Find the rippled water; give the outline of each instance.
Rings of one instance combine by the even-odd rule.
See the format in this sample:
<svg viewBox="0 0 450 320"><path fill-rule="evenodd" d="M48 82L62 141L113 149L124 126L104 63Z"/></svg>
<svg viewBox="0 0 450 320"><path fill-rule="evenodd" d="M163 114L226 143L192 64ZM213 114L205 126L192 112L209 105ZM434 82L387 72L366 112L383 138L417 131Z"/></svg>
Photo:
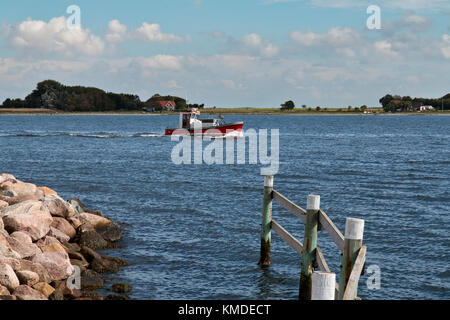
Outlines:
<svg viewBox="0 0 450 320"><path fill-rule="evenodd" d="M298 294L300 257L274 233L272 240L272 266L264 271L258 267L260 221L263 183L259 165L174 165L170 157L175 142L161 135L166 127L177 123L177 116L0 116L0 171L15 174L19 179L54 188L65 198L77 196L93 209L102 210L105 215L123 223L125 234L121 249L104 253L123 257L133 264L113 277L115 281L126 281L134 287L130 297L136 299L296 299ZM367 266L378 265L381 269L381 290L369 290L366 285L368 273L361 278L358 294L364 299L450 299L449 219L450 207L450 116L226 116L229 121L243 120L246 128L280 128L280 169L275 178L275 188L303 207L309 193L320 194L322 207L343 233L346 216L366 219L364 242L368 246ZM273 217L302 241L303 227L299 220L274 203ZM332 270L339 274L339 251L326 233L319 233L319 243Z"/></svg>

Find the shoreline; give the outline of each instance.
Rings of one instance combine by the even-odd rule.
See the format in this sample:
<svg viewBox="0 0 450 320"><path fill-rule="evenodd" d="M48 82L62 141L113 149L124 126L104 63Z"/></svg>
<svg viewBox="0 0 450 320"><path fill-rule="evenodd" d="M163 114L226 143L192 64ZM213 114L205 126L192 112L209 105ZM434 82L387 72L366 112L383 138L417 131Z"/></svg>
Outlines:
<svg viewBox="0 0 450 320"><path fill-rule="evenodd" d="M450 116L450 111L422 112L415 112L391 113L379 112L370 114L366 114L359 112L338 112L328 111L319 112L315 111L307 112L302 111L298 112L239 112L231 111L221 112L200 110L201 115L211 116L220 114L225 116L229 115L234 116L238 115L261 116L415 116ZM180 112L164 112L160 113L136 112L39 112L31 111L19 112L15 111L13 112L1 111L0 109L0 116L152 116L156 117L161 116L178 116Z"/></svg>

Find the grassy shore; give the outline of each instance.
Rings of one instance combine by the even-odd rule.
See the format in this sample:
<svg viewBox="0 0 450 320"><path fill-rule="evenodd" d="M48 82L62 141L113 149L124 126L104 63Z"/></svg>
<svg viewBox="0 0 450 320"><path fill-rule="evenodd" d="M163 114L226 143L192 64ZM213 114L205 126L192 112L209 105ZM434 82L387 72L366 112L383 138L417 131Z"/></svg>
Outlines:
<svg viewBox="0 0 450 320"><path fill-rule="evenodd" d="M371 108L365 111L371 113L364 113L360 110L335 108L330 108L318 110L314 109L305 109L301 108L290 110L280 110L280 108L208 108L200 110L202 115L231 115L229 114L238 115L242 114L247 115L362 115L360 114L369 115L436 115L441 114L450 115L450 110L444 111L411 112L393 113L386 113L380 108ZM67 112L48 109L32 108L14 109L0 108L0 114L27 115L27 114L70 115L136 115L140 114L153 115L172 115L179 113L166 111L150 113L151 112L122 110L116 111L88 112Z"/></svg>

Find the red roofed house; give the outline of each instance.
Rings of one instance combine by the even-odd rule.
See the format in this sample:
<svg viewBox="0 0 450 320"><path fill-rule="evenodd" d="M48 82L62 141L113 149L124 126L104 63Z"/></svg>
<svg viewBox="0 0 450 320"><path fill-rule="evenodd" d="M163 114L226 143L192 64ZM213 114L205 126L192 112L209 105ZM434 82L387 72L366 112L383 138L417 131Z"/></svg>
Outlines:
<svg viewBox="0 0 450 320"><path fill-rule="evenodd" d="M173 101L159 101L159 103L164 110L171 111L175 111L176 103Z"/></svg>

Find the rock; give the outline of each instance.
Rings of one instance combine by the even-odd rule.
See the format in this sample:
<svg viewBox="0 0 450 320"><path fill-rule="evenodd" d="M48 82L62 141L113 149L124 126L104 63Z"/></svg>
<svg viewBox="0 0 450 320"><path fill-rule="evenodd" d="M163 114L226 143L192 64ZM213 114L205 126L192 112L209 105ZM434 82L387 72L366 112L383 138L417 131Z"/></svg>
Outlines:
<svg viewBox="0 0 450 320"><path fill-rule="evenodd" d="M5 237L4 235L0 233L0 256L3 257L9 258L20 259L21 258L20 254L13 250L7 239L10 236Z"/></svg>
<svg viewBox="0 0 450 320"><path fill-rule="evenodd" d="M4 263L10 265L12 269L16 272L20 270L21 270L21 264L19 260L17 259L4 257L0 257L0 263Z"/></svg>
<svg viewBox="0 0 450 320"><path fill-rule="evenodd" d="M16 297L13 295L0 295L0 300L5 300L3 301L10 300L16 300Z"/></svg>
<svg viewBox="0 0 450 320"><path fill-rule="evenodd" d="M59 280L66 279L72 275L75 271L73 266L71 265L70 260L66 252L45 252L36 255L32 258L32 262L38 263L42 265L48 272L50 276L53 280Z"/></svg>
<svg viewBox="0 0 450 320"><path fill-rule="evenodd" d="M11 236L7 238L7 240L10 245L12 249L18 253L22 259L31 257L42 252L37 245L31 242L32 241L28 242L22 241L16 238ZM30 239L32 238L27 237Z"/></svg>
<svg viewBox="0 0 450 320"><path fill-rule="evenodd" d="M5 192L11 191L16 193L16 196L30 195L34 195L36 191L37 188L35 184L30 183L26 183L19 180L14 180L10 179L0 184L0 190L2 190L3 195L6 197Z"/></svg>
<svg viewBox="0 0 450 320"><path fill-rule="evenodd" d="M17 231L25 231L29 233L33 241L37 240L45 236L50 231L50 227L53 221L51 215L42 206L39 201L26 201L21 203L4 208L1 212L6 230L11 233ZM42 208L45 210L40 210Z"/></svg>
<svg viewBox="0 0 450 320"><path fill-rule="evenodd" d="M5 286L1 285L0 286L0 295L10 295L10 292L9 291Z"/></svg>
<svg viewBox="0 0 450 320"><path fill-rule="evenodd" d="M0 201L0 210L4 208L5 207L9 206L9 203L5 201L1 200Z"/></svg>
<svg viewBox="0 0 450 320"><path fill-rule="evenodd" d="M108 225L110 224L110 220L100 216L85 212L82 213L77 216L77 217L82 223L87 222L89 222L92 226L97 227Z"/></svg>
<svg viewBox="0 0 450 320"><path fill-rule="evenodd" d="M0 263L0 285L4 286L5 287L11 291L15 290L20 284L19 280L16 275L14 271L10 265L5 263Z"/></svg>
<svg viewBox="0 0 450 320"><path fill-rule="evenodd" d="M105 240L112 242L116 242L122 238L122 230L118 225L114 223L110 223L109 225L101 226L95 229Z"/></svg>
<svg viewBox="0 0 450 320"><path fill-rule="evenodd" d="M47 187L43 186L41 187L37 187L38 192L39 191L43 191L42 192L44 196L44 197L48 195L57 195L57 192Z"/></svg>
<svg viewBox="0 0 450 320"><path fill-rule="evenodd" d="M43 205L41 201L31 200L21 203L17 204L3 208L0 212L0 215L3 216L11 214L11 215L20 214L26 214L33 211L45 211L46 209Z"/></svg>
<svg viewBox="0 0 450 320"><path fill-rule="evenodd" d="M80 273L86 270L89 265L89 264L77 259L70 259L70 263L75 267L78 267L80 271Z"/></svg>
<svg viewBox="0 0 450 320"><path fill-rule="evenodd" d="M53 287L54 287L54 291L53 292L49 297L50 300L64 300L64 294L63 292L65 288L64 281L55 281Z"/></svg>
<svg viewBox="0 0 450 320"><path fill-rule="evenodd" d="M27 244L31 244L32 243L32 239L28 232L22 231L15 231L17 232L13 232L10 236L14 238L23 243Z"/></svg>
<svg viewBox="0 0 450 320"><path fill-rule="evenodd" d="M67 252L63 246L59 243L51 243L46 245L45 245L41 247L42 252L58 252L67 253Z"/></svg>
<svg viewBox="0 0 450 320"><path fill-rule="evenodd" d="M84 222L78 227L77 232L78 234L82 234L82 233L94 230L95 232L95 229L92 224L91 224L88 222Z"/></svg>
<svg viewBox="0 0 450 320"><path fill-rule="evenodd" d="M48 298L55 290L53 287L48 284L44 282L39 282L32 286L35 290L39 291L45 296Z"/></svg>
<svg viewBox="0 0 450 320"><path fill-rule="evenodd" d="M81 248L77 243L70 243L66 241L63 241L60 243L68 249L68 251L76 252L80 252Z"/></svg>
<svg viewBox="0 0 450 320"><path fill-rule="evenodd" d="M4 197L8 197L11 198L16 197L18 196L17 192L16 192L13 190L5 190L1 192Z"/></svg>
<svg viewBox="0 0 450 320"><path fill-rule="evenodd" d="M27 285L20 285L14 290L13 295L15 295L16 296L18 300L48 300L46 296L41 293L40 291L36 290L31 287Z"/></svg>
<svg viewBox="0 0 450 320"><path fill-rule="evenodd" d="M82 246L80 251L81 253L85 258L88 262L92 262L95 259L102 259L101 255L96 252L92 249L88 247L84 246Z"/></svg>
<svg viewBox="0 0 450 320"><path fill-rule="evenodd" d="M17 271L16 274L19 280L20 284L29 285L27 286L32 286L38 283L39 281L39 276L37 273L27 270L19 270L21 271Z"/></svg>
<svg viewBox="0 0 450 320"><path fill-rule="evenodd" d="M16 180L16 179L13 175L5 173L1 173L3 174L0 174L0 184L4 182L4 181L11 180Z"/></svg>
<svg viewBox="0 0 450 320"><path fill-rule="evenodd" d="M81 292L79 289L73 288L69 288L66 281L55 281L55 291L51 294L49 298L52 300L72 300L81 297Z"/></svg>
<svg viewBox="0 0 450 320"><path fill-rule="evenodd" d="M43 200L45 196L43 191L37 188L36 193L35 191L34 195L37 199L38 200L43 201Z"/></svg>
<svg viewBox="0 0 450 320"><path fill-rule="evenodd" d="M73 216L74 215L74 211L71 205L65 201L57 195L51 195L45 196L43 200L43 204L48 210L52 216L55 216L64 218L68 218Z"/></svg>
<svg viewBox="0 0 450 320"><path fill-rule="evenodd" d="M42 265L31 261L22 259L23 260L19 260L20 266L20 270L27 270L32 271L38 274L39 276L39 282L51 283L52 279L49 273L46 268Z"/></svg>
<svg viewBox="0 0 450 320"><path fill-rule="evenodd" d="M4 229L0 228L0 235L3 235L5 238L9 236L8 232ZM2 219L1 216L0 219Z"/></svg>
<svg viewBox="0 0 450 320"><path fill-rule="evenodd" d="M128 293L132 290L132 286L126 283L116 283L112 285L112 287L113 291L117 293Z"/></svg>
<svg viewBox="0 0 450 320"><path fill-rule="evenodd" d="M103 216L102 212L100 211L91 210L87 210L84 212L99 216Z"/></svg>
<svg viewBox="0 0 450 320"><path fill-rule="evenodd" d="M99 273L96 272L92 270L87 270L81 273L81 282L82 290L94 290L99 289L104 287L104 281Z"/></svg>
<svg viewBox="0 0 450 320"><path fill-rule="evenodd" d="M67 218L67 220L72 226L72 227L76 229L82 225L80 224L82 224L80 220L74 217L69 217L71 218Z"/></svg>
<svg viewBox="0 0 450 320"><path fill-rule="evenodd" d="M87 267L89 264L81 253L72 251L69 251L68 254L70 259L80 260L82 262L84 267Z"/></svg>
<svg viewBox="0 0 450 320"><path fill-rule="evenodd" d="M48 235L43 238L37 241L36 243L41 249L42 251L42 247L44 247L46 246L54 243L61 244L59 240L54 237Z"/></svg>
<svg viewBox="0 0 450 320"><path fill-rule="evenodd" d="M85 212L86 210L85 206L84 205L79 199L75 198L72 198L67 201L70 204L74 210L75 215L76 214L79 214Z"/></svg>
<svg viewBox="0 0 450 320"><path fill-rule="evenodd" d="M49 236L54 237L60 241L69 241L70 239L70 237L66 234L59 230L53 227L50 227L50 230L48 234Z"/></svg>
<svg viewBox="0 0 450 320"><path fill-rule="evenodd" d="M130 266L127 262L119 258L115 257L108 257L104 259L107 259L114 262L115 263L119 266L124 266L122 267Z"/></svg>
<svg viewBox="0 0 450 320"><path fill-rule="evenodd" d="M23 202L28 201L36 201L40 199L35 195L33 194L27 194L25 195L19 195L14 197L8 198L5 200L10 206L13 205Z"/></svg>
<svg viewBox="0 0 450 320"><path fill-rule="evenodd" d="M69 237L69 240L74 238L76 234L76 230L75 229L66 219L58 217L54 217L53 220L51 227L53 227L57 229L65 234Z"/></svg>
<svg viewBox="0 0 450 320"><path fill-rule="evenodd" d="M111 273L118 272L119 270L119 264L113 260L110 259L106 257L103 257L99 259L97 258L93 259L91 263L90 262L91 269L99 273Z"/></svg>
<svg viewBox="0 0 450 320"><path fill-rule="evenodd" d="M105 240L104 240L102 236L94 230L90 230L81 234L79 242L80 245L89 247L93 249L103 249L108 247L109 243Z"/></svg>
<svg viewBox="0 0 450 320"><path fill-rule="evenodd" d="M83 292L82 293L82 298L88 299L91 300L104 300L104 298L101 294L91 291L85 291Z"/></svg>
<svg viewBox="0 0 450 320"><path fill-rule="evenodd" d="M64 298L67 299L71 300L76 299L81 297L81 290L73 287L68 287L66 282L65 281L63 287L64 285L63 294Z"/></svg>

